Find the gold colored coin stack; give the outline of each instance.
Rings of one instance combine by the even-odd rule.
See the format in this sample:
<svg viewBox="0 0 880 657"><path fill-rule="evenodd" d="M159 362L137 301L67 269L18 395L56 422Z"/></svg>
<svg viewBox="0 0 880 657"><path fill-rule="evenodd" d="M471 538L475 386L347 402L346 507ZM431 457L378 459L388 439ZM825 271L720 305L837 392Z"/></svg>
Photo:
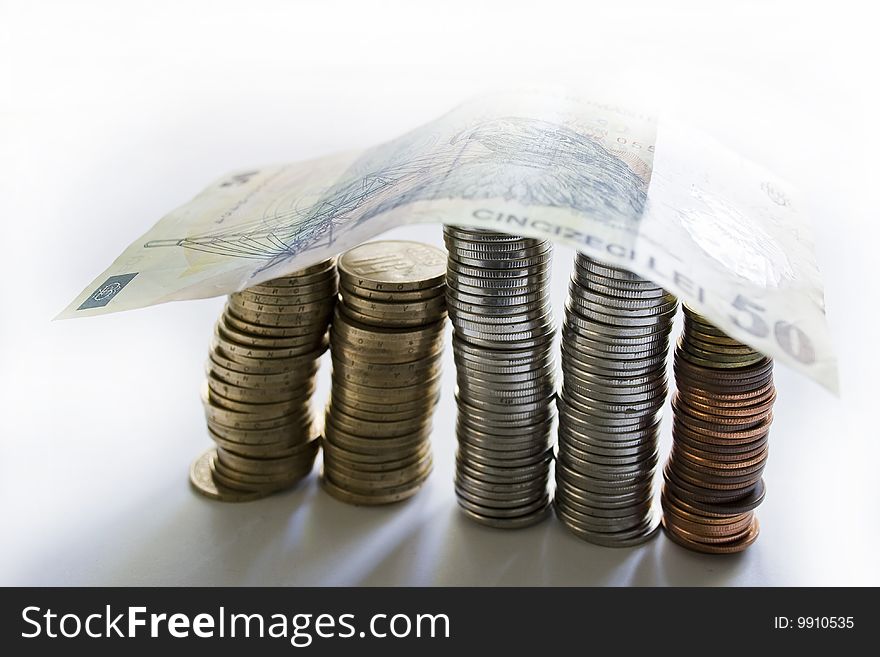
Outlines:
<svg viewBox="0 0 880 657"><path fill-rule="evenodd" d="M659 286L624 269L610 266L578 253L571 281L562 336L563 385L558 398L559 420L555 507L559 519L575 534L588 541L604 546L627 547L643 542L655 535L661 521L655 502L654 474L658 460L658 437L661 410L667 398L666 369L669 336L678 301Z"/></svg>
<svg viewBox="0 0 880 657"><path fill-rule="evenodd" d="M320 443L311 413L311 402L319 360L327 347L327 331L336 301L337 275L334 261L327 260L287 277L275 279L231 295L217 323L208 362L203 401L209 432L216 445L194 462L190 475L193 486L206 496L224 501L246 501L262 497L294 485L311 472Z"/></svg>
<svg viewBox="0 0 880 657"><path fill-rule="evenodd" d="M430 474L433 462L429 440L433 411L439 398L445 317L445 274L446 256L443 251L424 244L404 241L369 242L347 252L339 258L340 298L331 331L331 354L333 365L331 398L325 415L323 485L326 491L343 502L361 505L377 505L398 502L415 494Z"/></svg>
<svg viewBox="0 0 880 657"><path fill-rule="evenodd" d="M754 511L764 498L765 490L762 475L768 452L768 436L776 393L772 376L772 360L731 338L685 306L684 329L675 353L675 374L677 390L673 400L673 447L665 469L662 501L664 529L673 541L692 550L709 553L731 553L743 551L756 540L759 529Z"/></svg>

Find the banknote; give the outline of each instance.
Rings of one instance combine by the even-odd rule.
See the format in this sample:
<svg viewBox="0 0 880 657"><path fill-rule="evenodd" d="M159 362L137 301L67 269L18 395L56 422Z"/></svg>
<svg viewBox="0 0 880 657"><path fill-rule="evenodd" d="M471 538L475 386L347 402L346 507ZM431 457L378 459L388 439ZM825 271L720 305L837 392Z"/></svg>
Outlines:
<svg viewBox="0 0 880 657"><path fill-rule="evenodd" d="M188 203L169 213L127 249L58 316L62 319L121 311L160 303L227 294L308 266L403 224L442 223L485 228L557 241L659 283L734 337L809 376L832 391L837 391L837 369L824 310L823 289L809 228L793 188L769 172L692 128L613 103L599 102L558 91L497 93L468 101L434 121L390 141L362 151L335 154L306 162L243 169L221 177Z"/></svg>

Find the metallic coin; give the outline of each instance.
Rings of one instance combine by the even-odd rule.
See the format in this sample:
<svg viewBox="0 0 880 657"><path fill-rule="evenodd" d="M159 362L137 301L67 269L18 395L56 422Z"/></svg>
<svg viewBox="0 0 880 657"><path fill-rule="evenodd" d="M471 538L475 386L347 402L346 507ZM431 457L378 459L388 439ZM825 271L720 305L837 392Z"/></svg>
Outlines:
<svg viewBox="0 0 880 657"><path fill-rule="evenodd" d="M372 386L356 384L350 379L337 377L334 373L331 377L332 384L338 388L346 387L345 395L350 398L355 397L359 400L372 404L389 403L396 404L413 403L421 399L435 396L438 391L442 376L438 374L435 378L422 382L418 385L408 385L393 389L389 384Z"/></svg>
<svg viewBox="0 0 880 657"><path fill-rule="evenodd" d="M429 449L422 452L419 458L401 465L394 469L385 469L377 470L360 468L360 462L336 458L331 454L329 461L325 461L325 471L332 471L332 479L338 485L343 486L351 492L355 492L368 494L387 491L387 489L405 485L421 477L433 467L433 460Z"/></svg>
<svg viewBox="0 0 880 657"><path fill-rule="evenodd" d="M206 365L206 373L220 380L235 386L247 388L254 388L259 387L265 390L271 390L280 389L289 390L298 388L302 382L302 378L293 372L285 371L270 373L245 373L226 367L217 360L216 354L212 353ZM309 364L315 362L311 360Z"/></svg>
<svg viewBox="0 0 880 657"><path fill-rule="evenodd" d="M289 414L273 418L262 418L257 415L236 412L214 406L208 402L205 406L205 414L207 419L212 425L216 424L237 429L250 430L258 430L271 429L287 425L302 420L304 414L296 409Z"/></svg>
<svg viewBox="0 0 880 657"><path fill-rule="evenodd" d="M490 359L485 359L470 356L459 350L455 350L454 361L458 369L482 379L495 381L510 380L526 381L550 374L555 370L555 365L552 359L552 354L537 361L527 361L520 363L512 360L501 362Z"/></svg>
<svg viewBox="0 0 880 657"><path fill-rule="evenodd" d="M548 450L547 443L529 444L518 450L499 450L473 444L465 438L459 442L458 453L459 457L465 459L472 459L485 465L490 465L502 463L509 467L515 467L528 466L545 460Z"/></svg>
<svg viewBox="0 0 880 657"><path fill-rule="evenodd" d="M519 334L530 337L546 335L548 331L552 332L554 328L551 309L547 306L517 316L501 317L486 315L478 317L454 313L449 316L454 320L455 332L463 337L471 334L484 339L510 342L502 337L508 333L515 335Z"/></svg>
<svg viewBox="0 0 880 657"><path fill-rule="evenodd" d="M520 258L507 258L506 255L497 258L475 257L463 254L468 252L460 250L455 250L449 254L459 264L459 271L463 271L467 268L477 268L495 271L518 271L548 265L552 257L552 250L548 248L539 251L537 255Z"/></svg>
<svg viewBox="0 0 880 657"><path fill-rule="evenodd" d="M357 453L384 457L384 460L401 460L421 449L430 436L430 424L414 432L393 437L360 436L349 431L337 427L329 421L324 425L324 436L325 440L343 449Z"/></svg>
<svg viewBox="0 0 880 657"><path fill-rule="evenodd" d="M609 284L605 281L598 277L588 276L573 274L571 280L582 288L590 292L600 294L607 297L623 299L636 299L641 300L656 299L660 297L671 299L671 295L665 290L661 288L649 286L637 288L620 288L613 283Z"/></svg>
<svg viewBox="0 0 880 657"><path fill-rule="evenodd" d="M571 279L586 288L594 289L600 286L609 289L608 296L625 296L634 294L639 295L659 297L664 295L660 294L661 289L652 282L637 277L633 279L623 279L604 277L580 268L576 260Z"/></svg>
<svg viewBox="0 0 880 657"><path fill-rule="evenodd" d="M207 382L211 392L223 398L245 403L283 403L300 397L304 394L309 396L313 390L313 382L309 381L299 385L267 386L252 387L229 382L217 376L215 372L216 368L208 367Z"/></svg>
<svg viewBox="0 0 880 657"><path fill-rule="evenodd" d="M279 278L250 286L236 293L242 295L257 295L277 298L279 303L286 303L297 298L322 293L333 297L338 286L338 278L334 265L323 272L318 272L308 276L293 278Z"/></svg>
<svg viewBox="0 0 880 657"><path fill-rule="evenodd" d="M336 284L331 284L324 288L305 294L298 294L294 296L283 296L275 294L265 294L252 292L247 290L230 295L229 302L233 307L270 313L287 314L299 314L326 305L331 305L335 294Z"/></svg>
<svg viewBox="0 0 880 657"><path fill-rule="evenodd" d="M652 499L654 495L652 482L644 482L642 486L638 486L627 492L621 493L615 491L597 492L588 491L577 487L564 478L560 478L557 490L557 497L566 497L566 504L578 509L583 513L589 514L593 509L598 513L610 510L626 515L628 509Z"/></svg>
<svg viewBox="0 0 880 657"><path fill-rule="evenodd" d="M336 258L332 258L319 261L295 272L276 278L264 284L273 285L295 284L299 281L306 279L318 274L326 274L329 272L335 272L335 268Z"/></svg>
<svg viewBox="0 0 880 657"><path fill-rule="evenodd" d="M442 250L422 243L402 241L378 241L363 244L348 251L339 258L338 265L340 277L359 287L382 291L412 291L435 287L443 283L445 276L445 255Z"/></svg>
<svg viewBox="0 0 880 657"><path fill-rule="evenodd" d="M209 431L210 438L219 446L228 451L247 458L280 458L286 455L291 455L302 449L305 444L314 439L316 431L311 427L309 433L299 440L251 445L238 443L232 440L228 440Z"/></svg>
<svg viewBox="0 0 880 657"><path fill-rule="evenodd" d="M256 475L284 475L289 473L291 469L305 462L312 463L318 451L320 444L319 440L315 439L303 444L302 448L290 455L274 458L247 458L221 448L216 449L218 460L233 470L244 473L248 473Z"/></svg>
<svg viewBox="0 0 880 657"><path fill-rule="evenodd" d="M321 476L321 484L325 491L338 500L349 504L366 506L390 504L405 500L417 493L432 471L429 469L412 481L397 487L384 489L379 492L373 493L353 492L335 483L325 468Z"/></svg>
<svg viewBox="0 0 880 657"><path fill-rule="evenodd" d="M652 446L650 439L657 431L659 419L652 425L641 427L618 433L605 433L590 426L584 433L584 426L571 422L564 414L560 413L558 432L563 435L567 447L573 450L579 450L600 455L619 455L623 453L641 453L649 450Z"/></svg>
<svg viewBox="0 0 880 657"><path fill-rule="evenodd" d="M333 402L340 411L349 416L365 422L374 422L407 420L422 416L424 413L432 411L437 402L437 396L432 397L430 400L408 410L393 412L385 410L379 411L372 411L364 410L361 406L348 404L341 396L335 395Z"/></svg>
<svg viewBox="0 0 880 657"><path fill-rule="evenodd" d="M485 457L500 461L507 457L514 458L531 458L539 454L546 454L552 447L552 436L549 426L536 441L533 434L522 436L517 439L470 430L465 426L458 426L459 444L485 451Z"/></svg>
<svg viewBox="0 0 880 657"><path fill-rule="evenodd" d="M451 237L471 242L490 243L525 243L531 239L509 234L496 232L492 230L470 227L466 227L451 225L443 225L444 239Z"/></svg>
<svg viewBox="0 0 880 657"><path fill-rule="evenodd" d="M243 332L268 338L304 338L319 333L322 323L326 329L327 322L323 319L312 324L305 324L294 326L262 326L237 317L227 304L221 317L224 324Z"/></svg>
<svg viewBox="0 0 880 657"><path fill-rule="evenodd" d="M303 281L298 281L290 285L279 286L266 284L258 284L236 293L252 300L257 301L262 297L265 303L289 303L301 297L314 295L321 293L327 296L335 296L338 285L338 281L334 270L330 270L322 276L312 277Z"/></svg>
<svg viewBox="0 0 880 657"><path fill-rule="evenodd" d="M456 356L466 357L470 360L501 366L511 366L523 364L542 363L553 363L553 355L552 342L545 342L539 348L527 347L508 347L492 349L487 349L459 340L454 345Z"/></svg>
<svg viewBox="0 0 880 657"><path fill-rule="evenodd" d="M548 343L552 343L554 331L552 326L548 326L546 331L503 335L505 334L490 334L468 331L453 331L453 344L458 338L458 341L466 341L473 346L490 350L498 349L499 344L509 344L512 349L519 350L527 348L543 349Z"/></svg>
<svg viewBox="0 0 880 657"><path fill-rule="evenodd" d="M337 353L346 354L355 350L358 355L358 359L366 363L407 363L437 356L441 353L443 348L442 340L438 340L436 335L434 341L415 344L407 344L404 340L397 344L392 340L385 346L372 347L366 340L358 344L342 337L337 333L331 332L331 341L336 347Z"/></svg>
<svg viewBox="0 0 880 657"><path fill-rule="evenodd" d="M210 388L206 380L203 384L203 391L202 398L212 409L217 410L229 411L255 418L264 418L269 419L292 414L299 411L308 405L308 400L314 390L313 384L303 389L303 396L288 399L275 403L257 403L232 400L222 396Z"/></svg>
<svg viewBox="0 0 880 657"><path fill-rule="evenodd" d="M383 504L398 501L416 493L432 468L428 437L439 388L446 302L445 297L445 254L435 248L411 242L371 242L346 252L340 259L340 303L335 314L330 342L332 370L331 398L325 413L325 456L322 480L325 491L338 499L353 504Z"/></svg>
<svg viewBox="0 0 880 657"><path fill-rule="evenodd" d="M396 388L417 385L424 381L438 377L442 367L440 362L430 362L418 369L394 370L390 367L384 368L350 367L342 364L334 359L334 381L339 382L345 381L366 386L370 385L389 388Z"/></svg>
<svg viewBox="0 0 880 657"><path fill-rule="evenodd" d="M547 266L552 256L552 249L547 243L539 246L505 250L502 254L489 249L477 249L461 248L456 245L447 248L448 254L460 265L490 270L520 269Z"/></svg>
<svg viewBox="0 0 880 657"><path fill-rule="evenodd" d="M230 299L227 303L227 312L241 321L254 325L277 328L286 327L304 327L325 322L327 317L331 314L335 303L335 299L324 301L320 305L312 306L304 306L302 311L287 313L280 313L265 309L261 310L243 307L242 303L234 302Z"/></svg>
<svg viewBox="0 0 880 657"><path fill-rule="evenodd" d="M646 336L639 336L632 338L610 337L604 334L583 330L571 331L564 324L563 329L564 342L570 350L587 354L596 354L606 358L646 358L668 352L668 341L662 332Z"/></svg>
<svg viewBox="0 0 880 657"><path fill-rule="evenodd" d="M355 311L340 302L339 311L341 315L348 317L364 325L371 326L382 327L393 326L402 328L409 327L418 327L422 325L422 320L409 314L402 313L398 314L387 313L381 317L377 317Z"/></svg>
<svg viewBox="0 0 880 657"><path fill-rule="evenodd" d="M313 464L312 459L303 460L290 467L283 473L257 474L235 470L220 459L218 454L212 462L213 476L216 482L229 488L247 492L258 492L270 494L287 488L298 482L310 472Z"/></svg>
<svg viewBox="0 0 880 657"><path fill-rule="evenodd" d="M400 301L394 300L382 301L363 299L353 294L343 294L343 308L347 308L372 318L380 318L389 317L397 321L399 315L408 316L416 315L420 317L427 315L441 315L446 306L445 296L437 296L432 299L420 301Z"/></svg>
<svg viewBox="0 0 880 657"><path fill-rule="evenodd" d="M283 359L256 359L224 352L219 343L212 341L207 367L212 368L216 367L241 374L264 375L276 375L294 372L307 372L317 367L317 360L325 350L323 345L309 354L305 354L291 358Z"/></svg>
<svg viewBox="0 0 880 657"><path fill-rule="evenodd" d="M299 317L327 310L328 305L331 309L335 301L335 296L331 287L326 291L321 291L310 294L287 298L288 303L278 303L285 299L270 295L254 295L244 292L232 293L228 299L228 306L240 314L252 312L270 315Z"/></svg>
<svg viewBox="0 0 880 657"><path fill-rule="evenodd" d="M689 549L709 553L732 553L744 550L758 538L758 524L753 512L765 498L765 487L761 477L768 454L768 436L775 393L772 382L772 361L745 345L738 343L685 306L684 330L677 346L674 370L679 391L673 399L673 447L665 468L662 498L664 528L669 539Z"/></svg>
<svg viewBox="0 0 880 657"><path fill-rule="evenodd" d="M459 467L457 473L456 486L472 494L484 496L488 499L499 499L507 501L514 498L522 498L527 497L531 499L541 498L545 495L548 482L546 478L531 479L522 481L490 482L468 474Z"/></svg>
<svg viewBox="0 0 880 657"><path fill-rule="evenodd" d="M613 319L615 315L620 314L626 317L652 317L660 315L667 315L677 307L677 301L674 297L666 296L659 300L655 298L643 299L623 299L590 291L576 283L572 282L569 287L569 295L570 307L582 315L587 316L584 312L591 311L600 315L607 315L609 319Z"/></svg>
<svg viewBox="0 0 880 657"><path fill-rule="evenodd" d="M337 335L358 346L362 345L375 348L385 345L392 347L399 345L414 345L426 343L434 344L438 334L442 334L444 326L442 316L437 318L435 322L418 327L409 327L399 328L391 326L383 327L362 324L337 312L334 318L332 334Z"/></svg>
<svg viewBox="0 0 880 657"><path fill-rule="evenodd" d="M226 330L218 325L211 345L231 359L241 363L251 363L255 366L262 365L256 360L268 360L293 359L309 355L316 351L323 351L326 347L326 342L323 333L313 334L304 340L297 340L298 344L283 344L270 347L241 342L239 336Z"/></svg>
<svg viewBox="0 0 880 657"><path fill-rule="evenodd" d="M384 451L376 453L366 453L341 447L332 441L324 439L322 443L324 450L324 459L337 462L350 469L354 468L363 472L375 472L397 470L409 466L422 460L431 450L430 442L425 439L419 447L414 450L407 448L401 451L399 456L390 452Z"/></svg>
<svg viewBox="0 0 880 657"><path fill-rule="evenodd" d="M467 238L459 238L449 235L444 235L444 239L448 252L456 256L461 255L467 256L477 254L491 258L496 258L500 256L507 256L511 258L519 258L534 254L547 252L551 247L550 243L542 240L537 241L527 238L511 241L490 243L480 240L474 240Z"/></svg>
<svg viewBox="0 0 880 657"><path fill-rule="evenodd" d="M720 368L738 368L759 363L764 359L763 355L752 351L749 351L743 354L725 354L713 353L697 349L690 345L684 346L678 352L679 357L684 359L693 364L698 366L715 369Z"/></svg>
<svg viewBox="0 0 880 657"><path fill-rule="evenodd" d="M209 433L217 445L216 456L212 456L209 467L213 485L219 491L235 491L235 495L253 499L294 485L310 472L319 447L310 406L319 359L327 345L326 335L336 296L336 273L333 261L324 261L297 274L264 282L253 288L231 295L217 324L206 369L207 374L202 396ZM233 499L230 493L213 496L218 499ZM200 477L205 474L205 463L200 463Z"/></svg>
<svg viewBox="0 0 880 657"><path fill-rule="evenodd" d="M548 268L537 274L532 275L528 279L514 278L487 278L483 276L471 276L456 273L451 270L446 271L447 288L453 288L458 292L474 296L480 296L490 292L493 298L503 299L508 296L524 296L534 294L533 283L546 283L552 275L552 270Z"/></svg>
<svg viewBox="0 0 880 657"><path fill-rule="evenodd" d="M259 499L262 495L257 492L245 492L225 487L214 480L212 464L215 454L215 450L211 448L194 461L190 470L190 481L194 489L206 497L225 502L245 502Z"/></svg>
<svg viewBox="0 0 880 657"><path fill-rule="evenodd" d="M340 283L340 287L346 296L355 296L361 299L380 302L413 302L428 301L445 297L446 286L442 283L435 286L413 291L385 290L376 290L359 286L353 281L349 279L343 279Z"/></svg>
<svg viewBox="0 0 880 657"><path fill-rule="evenodd" d="M478 295L489 294L493 297L503 298L509 295L517 296L533 294L535 285L542 285L549 282L552 271L548 268L533 273L526 277L496 277L474 276L458 273L451 269L447 271L446 279L448 287L470 295Z"/></svg>
<svg viewBox="0 0 880 657"><path fill-rule="evenodd" d="M549 260L529 267L502 269L496 269L460 264L450 256L448 263L448 268L456 276L481 277L493 281L508 281L508 283L515 281L518 286L522 285L523 281L535 276L542 278L547 276L549 268Z"/></svg>
<svg viewBox="0 0 880 657"><path fill-rule="evenodd" d="M649 286L654 285L649 281L642 279L636 274L626 269L607 264L594 259L582 253L577 253L575 260L575 266L589 275L619 280L629 281Z"/></svg>
<svg viewBox="0 0 880 657"><path fill-rule="evenodd" d="M609 532L596 532L583 529L575 518L564 511L564 507L557 502L555 508L560 519L572 533L584 540L600 546L624 548L638 546L653 539L656 535L660 525L660 516L656 511L647 519L637 526L629 529Z"/></svg>
<svg viewBox="0 0 880 657"><path fill-rule="evenodd" d="M524 344L535 348L551 339L555 329L549 312L536 318L505 325L500 322L478 322L458 317L451 317L455 326L455 335L473 345L490 348L489 345L509 344L514 349L521 348Z"/></svg>
<svg viewBox="0 0 880 657"><path fill-rule="evenodd" d="M742 552L756 541L759 533L759 525L757 517L753 518L748 530L745 534L737 534L735 539L731 542L721 542L707 543L700 540L696 540L698 535L688 532L678 527L670 520L672 516L666 515L663 518L663 526L669 538L674 542L690 550L710 554L730 554Z"/></svg>
<svg viewBox="0 0 880 657"><path fill-rule="evenodd" d="M510 518L499 518L486 515L480 511L475 511L469 508L463 508L462 510L465 515L477 523L493 528L500 529L520 529L529 527L539 523L545 520L549 514L550 510L550 503L529 514L522 516Z"/></svg>
<svg viewBox="0 0 880 657"><path fill-rule="evenodd" d="M512 510L516 515L520 515L523 509L533 509L535 504L542 505L545 499L544 495L539 496L536 501L536 497L528 492L489 492L484 489L474 488L472 489L462 485L456 485L455 491L460 500L473 510L485 511L487 502L491 502L491 514L497 517L508 510Z"/></svg>
<svg viewBox="0 0 880 657"><path fill-rule="evenodd" d="M470 519L495 527L513 528L532 524L546 518L549 504L547 489L552 452L548 449L552 439L555 366L552 347L555 330L548 293L552 248L549 241L510 236L490 231L446 226L443 231L448 253L447 270L447 306L453 329L453 348L457 374L457 426L456 490L460 507Z"/></svg>
<svg viewBox="0 0 880 657"><path fill-rule="evenodd" d="M665 361L672 319L678 302L661 288L625 270L600 263L579 253L571 280L562 335L562 362L563 382L557 400L560 415L556 472L557 493L555 503L556 515L576 536L599 545L624 547L639 544L655 536L660 522L659 511L653 503L652 482L658 458L659 411L666 399Z"/></svg>
<svg viewBox="0 0 880 657"><path fill-rule="evenodd" d="M331 360L339 369L347 372L373 375L379 379L383 377L389 377L393 378L413 374L420 374L424 379L429 378L438 371L442 364L440 350L424 353L421 358L403 361L386 360L382 361L365 360L360 357L360 351L343 342L336 342L331 353Z"/></svg>
<svg viewBox="0 0 880 657"><path fill-rule="evenodd" d="M369 421L364 421L346 414L337 406L333 406L332 397L327 408L327 415L335 428L357 436L368 438L393 438L409 435L424 429L431 424L430 414L423 414L410 419L393 421L386 420L381 422Z"/></svg>
<svg viewBox="0 0 880 657"><path fill-rule="evenodd" d="M499 420L495 418L478 416L471 414L459 413L457 423L464 430L474 431L498 438L503 438L511 441L522 440L538 440L540 436L545 434L553 424L554 416L552 408L548 406L543 412L532 415L525 418L508 421Z"/></svg>
<svg viewBox="0 0 880 657"><path fill-rule="evenodd" d="M496 485L526 484L540 491L541 495L545 495L549 481L549 459L544 463L527 469L515 468L500 468L490 471L474 463L466 463L457 458L456 465L456 483L461 486L465 480L472 480Z"/></svg>
<svg viewBox="0 0 880 657"><path fill-rule="evenodd" d="M618 318L613 323L606 321L609 317L598 313L593 313L589 316L573 309L567 300L566 304L565 319L568 330L578 333L583 333L588 336L598 333L609 338L627 338L648 337L658 333L668 334L674 312L670 311L667 315L631 319L623 317Z"/></svg>
<svg viewBox="0 0 880 657"><path fill-rule="evenodd" d="M530 496L526 498L525 503L517 506L510 506L495 499L487 499L483 497L470 496L466 498L459 495L458 500L459 505L476 513L496 519L512 519L530 515L546 507L550 502L549 494L545 493L543 495L535 497ZM481 501L473 502L472 497L476 497Z"/></svg>
<svg viewBox="0 0 880 657"><path fill-rule="evenodd" d="M227 318L224 314L218 321L215 327L215 334L230 342L245 346L261 349L270 349L299 348L305 350L315 350L324 344L326 333L319 333L319 327L304 335L283 338L272 337L249 333L234 327L227 322Z"/></svg>

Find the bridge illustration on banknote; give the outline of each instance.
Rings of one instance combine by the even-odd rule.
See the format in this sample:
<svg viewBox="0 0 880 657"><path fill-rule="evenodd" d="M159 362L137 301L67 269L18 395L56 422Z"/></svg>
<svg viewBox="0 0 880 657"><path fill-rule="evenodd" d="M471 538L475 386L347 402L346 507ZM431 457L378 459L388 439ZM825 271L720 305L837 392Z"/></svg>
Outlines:
<svg viewBox="0 0 880 657"><path fill-rule="evenodd" d="M525 206L560 207L583 213L595 220L638 221L646 202L649 170L637 172L621 157L605 148L597 139L561 124L528 118L506 117L477 122L443 142L429 129L419 129L383 145L369 149L354 162L336 183L321 192L313 203L298 205L300 199L292 197L274 200L257 219L236 222L236 226L175 239L152 240L144 248L180 247L235 258L263 260L260 272L319 245L332 244L338 233L389 211L415 202L448 199L486 199L513 200Z"/></svg>

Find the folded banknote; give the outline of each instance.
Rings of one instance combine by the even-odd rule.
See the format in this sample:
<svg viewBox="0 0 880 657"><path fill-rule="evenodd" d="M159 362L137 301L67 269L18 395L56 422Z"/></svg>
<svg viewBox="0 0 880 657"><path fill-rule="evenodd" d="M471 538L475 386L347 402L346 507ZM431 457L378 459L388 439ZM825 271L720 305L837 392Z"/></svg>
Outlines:
<svg viewBox="0 0 880 657"><path fill-rule="evenodd" d="M837 370L825 317L822 283L808 226L793 190L770 173L695 130L622 107L556 92L495 94L471 100L434 121L376 147L287 165L249 168L223 176L135 241L61 313L60 318L96 315L172 301L223 295L301 269L403 224L424 223L458 224L553 240L657 282L733 336L837 391Z"/></svg>

